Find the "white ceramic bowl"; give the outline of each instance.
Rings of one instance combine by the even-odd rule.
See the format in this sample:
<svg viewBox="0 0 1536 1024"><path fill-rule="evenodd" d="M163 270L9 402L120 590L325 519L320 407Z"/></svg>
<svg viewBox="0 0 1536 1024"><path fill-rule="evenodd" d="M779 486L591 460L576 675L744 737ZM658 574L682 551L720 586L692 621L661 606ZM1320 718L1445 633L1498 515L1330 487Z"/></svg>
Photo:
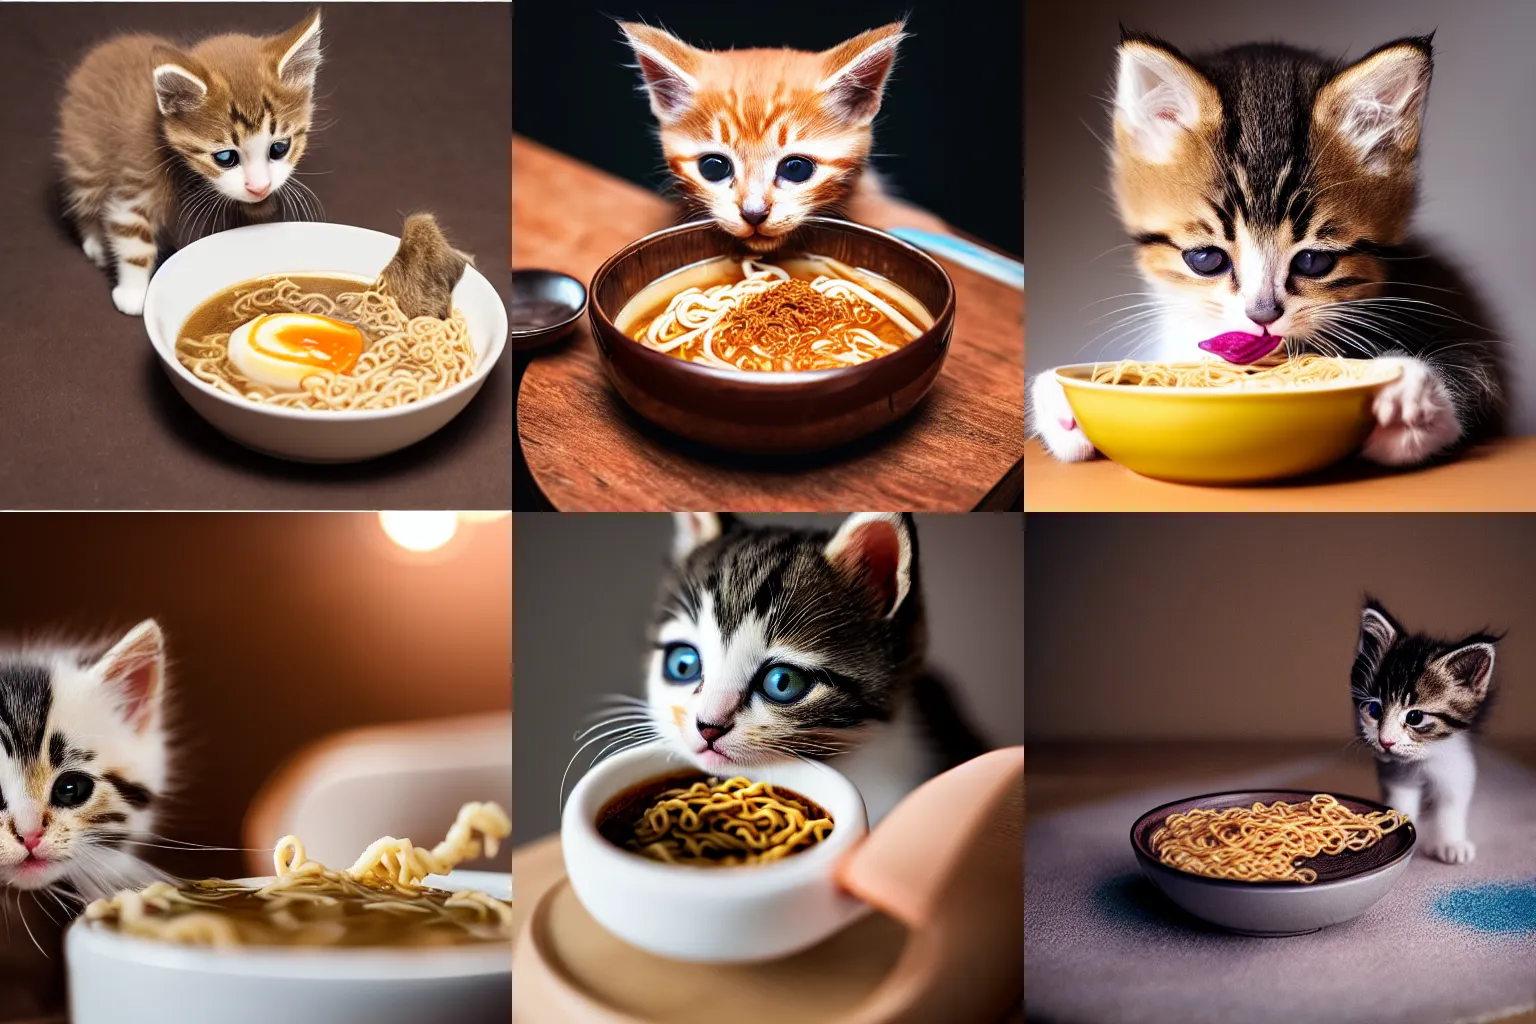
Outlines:
<svg viewBox="0 0 1536 1024"><path fill-rule="evenodd" d="M183 946L123 935L79 918L67 931L66 951L72 1024L271 1024L275 1021L320 1022L327 1024L419 1024L424 1021L508 1021L511 1013L511 943L489 943L447 948L260 948L228 950ZM428 882L446 890L472 888L510 899L511 879L506 873L461 871Z"/></svg>
<svg viewBox="0 0 1536 1024"><path fill-rule="evenodd" d="M839 889L834 878L835 865L868 834L866 814L861 795L848 779L825 765L798 763L741 769L740 776L784 786L810 799L831 813L835 829L821 844L776 862L752 867L694 867L663 864L620 849L599 834L596 824L603 806L626 789L649 780L686 771L688 767L661 745L651 744L617 754L594 767L576 784L562 815L561 843L567 874L575 894L592 917L619 938L662 957L701 962L753 962L781 957L820 942L870 910L868 906Z"/></svg>
<svg viewBox="0 0 1536 1024"><path fill-rule="evenodd" d="M196 307L223 289L249 279L281 273L331 273L373 278L385 267L399 245L398 237L353 226L323 223L276 223L232 229L202 238L173 255L156 271L147 293L143 319L153 347L173 385L189 404L218 430L247 447L290 460L310 462L351 462L379 456L418 442L444 426L473 399L503 351L508 331L507 313L501 295L482 274L469 267L452 295L467 320L478 360L473 378L430 398L394 409L340 413L267 406L227 395L200 381L179 362L174 351L179 330Z"/></svg>

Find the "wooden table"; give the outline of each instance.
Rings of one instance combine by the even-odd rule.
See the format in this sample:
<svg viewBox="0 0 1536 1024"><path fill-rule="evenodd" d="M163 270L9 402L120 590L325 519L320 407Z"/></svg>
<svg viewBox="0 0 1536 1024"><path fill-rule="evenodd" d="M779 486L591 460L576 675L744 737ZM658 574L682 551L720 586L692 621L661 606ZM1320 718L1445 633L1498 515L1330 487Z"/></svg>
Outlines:
<svg viewBox="0 0 1536 1024"><path fill-rule="evenodd" d="M958 295L955 335L942 375L919 407L901 422L840 451L793 459L736 456L713 452L667 434L632 414L605 379L586 318L568 341L518 359L517 427L526 468L547 501L561 510L786 510L881 509L956 511L1008 507L1018 501L1023 440L1023 295L1015 289L953 264L945 263ZM515 135L512 146L512 266L557 269L587 283L604 260L632 240L672 223L673 209L660 196ZM890 200L862 220L878 228L900 225L909 206Z"/></svg>
<svg viewBox="0 0 1536 1024"><path fill-rule="evenodd" d="M1206 777L1213 780L1291 760L1341 752L1337 742L1139 742L1133 741L1093 742L1030 742L1026 752L1026 823L1048 814L1125 793ZM1373 793L1376 786L1374 769L1362 754L1329 771L1328 780L1317 780L1338 790ZM1491 741L1488 746L1529 766L1536 767L1536 741ZM1536 1024L1536 1011L1500 1018L1500 1024Z"/></svg>
<svg viewBox="0 0 1536 1024"><path fill-rule="evenodd" d="M1353 460L1300 482L1237 487L1218 487L1177 484L1145 478L1105 458L1070 465L1056 461L1033 438L1027 445L1024 461L1026 511L1341 511L1370 512L1409 511L1536 511L1536 437L1514 437L1483 444L1444 464L1416 470L1390 470Z"/></svg>

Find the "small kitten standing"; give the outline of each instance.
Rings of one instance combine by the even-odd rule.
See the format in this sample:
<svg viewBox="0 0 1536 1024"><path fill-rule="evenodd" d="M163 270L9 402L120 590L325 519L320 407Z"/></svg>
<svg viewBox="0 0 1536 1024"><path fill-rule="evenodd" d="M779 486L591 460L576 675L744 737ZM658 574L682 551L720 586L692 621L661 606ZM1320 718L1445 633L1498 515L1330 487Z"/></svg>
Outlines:
<svg viewBox="0 0 1536 1024"><path fill-rule="evenodd" d="M264 38L233 34L211 37L184 51L157 37L137 34L116 38L93 49L68 78L60 113L59 157L67 215L79 232L85 254L99 266L116 270L113 302L123 314L140 315L159 247L187 243L203 229L270 220L283 212L290 199L283 190L305 150L313 111L312 92L321 59L319 12L280 36ZM291 198L296 212L311 213L306 199L296 194Z"/></svg>
<svg viewBox="0 0 1536 1024"><path fill-rule="evenodd" d="M1206 359L1200 343L1248 335L1252 340L1244 362L1288 350L1391 360L1402 372L1374 400L1375 428L1362 447L1362 457L1386 465L1415 465L1496 426L1503 402L1493 340L1453 309L1443 290L1410 279L1422 270L1404 246L1415 201L1419 144L1432 67L1430 39L1413 37L1384 44L1351 64L1279 44L1245 45L1190 58L1154 37L1128 33L1119 46L1111 148L1113 192L1123 225L1134 243L1148 301L1122 311L1145 346L1124 354L1161 362ZM1056 458L1073 462L1095 455L1055 377L1047 371L1031 382L1032 428Z"/></svg>
<svg viewBox="0 0 1536 1024"><path fill-rule="evenodd" d="M1469 861L1475 856L1475 845L1467 833L1467 818L1477 775L1470 737L1488 709L1498 636L1480 632L1452 642L1406 632L1378 602L1368 599L1362 613L1359 642L1351 676L1351 693L1356 706L1358 732L1375 756L1384 802L1414 819L1416 825L1430 827L1424 835L1431 855L1452 865ZM1421 825L1421 808L1428 813Z"/></svg>
<svg viewBox="0 0 1536 1024"><path fill-rule="evenodd" d="M789 49L704 50L692 47L664 31L635 22L619 25L635 56L659 126L662 151L681 196L753 251L768 252L780 246L808 215L850 213L858 219L856 204L881 192L869 162L873 126L905 26L896 22L866 32L819 54ZM912 209L902 213L915 226L945 231L943 224Z"/></svg>
<svg viewBox="0 0 1536 1024"><path fill-rule="evenodd" d="M647 696L651 729L697 768L714 775L730 775L736 767L800 758L824 760L848 776L862 791L871 822L878 821L905 795L933 775L982 752L984 746L967 725L941 682L925 672L926 636L915 525L908 513L854 513L835 532L749 526L728 514L677 514L673 570L664 581L649 633L655 649L647 661Z"/></svg>

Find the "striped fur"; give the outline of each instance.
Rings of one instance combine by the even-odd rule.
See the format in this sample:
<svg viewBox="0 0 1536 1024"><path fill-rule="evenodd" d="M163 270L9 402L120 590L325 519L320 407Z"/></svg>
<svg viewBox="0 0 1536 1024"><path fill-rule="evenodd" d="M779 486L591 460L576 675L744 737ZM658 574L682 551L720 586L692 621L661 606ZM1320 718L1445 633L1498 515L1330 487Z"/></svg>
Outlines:
<svg viewBox="0 0 1536 1024"><path fill-rule="evenodd" d="M1494 662L1499 635L1482 631L1452 641L1406 631L1379 602L1368 598L1362 611L1360 635L1350 680L1358 733L1376 759L1385 802L1415 818L1427 804L1428 849L1439 859L1456 864L1472 859L1476 848L1467 834L1466 816L1475 784L1475 769L1470 738L1484 720L1492 699Z"/></svg>
<svg viewBox="0 0 1536 1024"><path fill-rule="evenodd" d="M123 849L130 839L151 829L157 802L166 785L166 746L161 708L165 670L163 640L157 624L147 620L108 649L60 646L0 649L0 882L19 889L49 889L90 899L153 878L156 872ZM83 800L70 799L66 786L90 790Z"/></svg>
<svg viewBox="0 0 1536 1024"><path fill-rule="evenodd" d="M750 248L762 252L780 247L808 215L842 211L858 192L878 189L872 174L866 174L874 121L905 25L900 22L869 30L827 51L815 53L787 49L705 50L692 47L662 30L637 23L621 23L621 30L634 54L660 130L661 148L680 196ZM811 160L815 169L805 181L791 181L779 173L781 163L792 156ZM730 161L731 175L712 181L701 174L700 160L713 155Z"/></svg>
<svg viewBox="0 0 1536 1024"><path fill-rule="evenodd" d="M213 230L285 216L318 217L318 210L290 176L305 152L313 115L312 89L320 60L320 20L317 12L278 37L260 38L235 34L212 37L184 50L159 37L126 34L102 44L89 52L68 78L61 106L58 156L66 213L80 234L83 250L93 262L116 273L113 301L123 313L137 316L160 248L175 248ZM213 156L226 150L238 154L238 164L223 168ZM289 147L278 157L274 145Z"/></svg>
<svg viewBox="0 0 1536 1024"><path fill-rule="evenodd" d="M680 514L674 566L664 582L651 622L652 652L647 663L649 711L657 731L689 761L711 774L795 757L826 760L856 778L875 818L926 777L980 751L980 745L941 684L925 671L926 636L915 525L910 514L859 513L849 517L837 533L746 525L732 516ZM791 666L813 682L803 698L776 704L764 693L766 675L776 666ZM670 645L691 644L703 661L700 679L679 684L666 678L663 663ZM707 741L704 727L722 730Z"/></svg>

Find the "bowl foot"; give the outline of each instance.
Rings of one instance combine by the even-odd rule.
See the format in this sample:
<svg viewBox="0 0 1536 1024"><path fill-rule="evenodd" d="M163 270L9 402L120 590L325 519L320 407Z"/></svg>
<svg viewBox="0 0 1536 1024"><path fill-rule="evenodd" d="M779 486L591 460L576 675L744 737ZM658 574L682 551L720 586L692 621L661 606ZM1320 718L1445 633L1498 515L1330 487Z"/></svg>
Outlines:
<svg viewBox="0 0 1536 1024"><path fill-rule="evenodd" d="M1225 928L1228 932L1249 937L1270 938L1291 937L1311 934L1321 930L1321 927L1292 931L1250 931L1234 928Z"/></svg>

